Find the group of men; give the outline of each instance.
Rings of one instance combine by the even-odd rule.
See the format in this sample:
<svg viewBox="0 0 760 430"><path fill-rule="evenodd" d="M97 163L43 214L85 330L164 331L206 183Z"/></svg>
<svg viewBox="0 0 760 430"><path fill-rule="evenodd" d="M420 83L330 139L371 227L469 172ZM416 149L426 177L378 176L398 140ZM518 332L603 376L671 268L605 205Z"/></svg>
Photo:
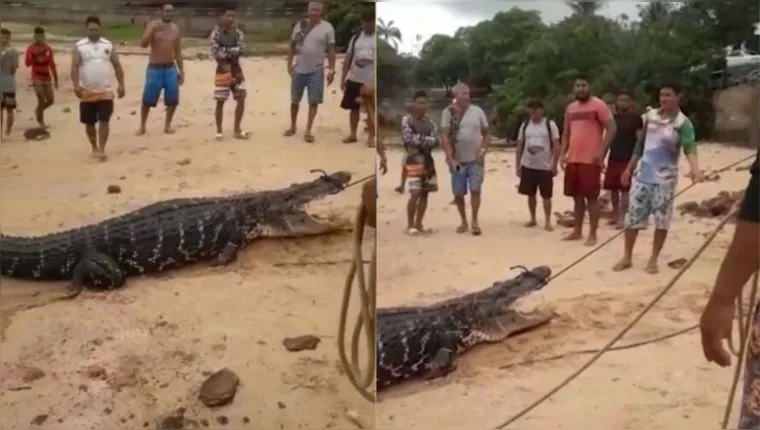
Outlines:
<svg viewBox="0 0 760 430"><path fill-rule="evenodd" d="M589 214L589 230L584 245L596 246L601 215L599 198L603 188L610 193L613 209L610 224L625 230L624 256L612 269L618 271L631 267L633 248L639 231L648 227L649 218L654 218L655 232L651 255L645 267L648 273L658 272L658 259L672 221L681 152L688 159L690 180L698 182L704 179L698 161L694 128L689 118L680 111L679 100L682 90L675 82L659 87L659 108L640 114L635 111L635 101L632 93L624 90L618 92L614 114L605 102L591 94L589 78L581 74L572 81L575 100L566 107L562 131L555 122L545 116L542 101L534 98L527 103L527 119L517 129L515 171L519 179L518 192L527 197L529 217L526 227L537 226L537 195L541 196L545 230L552 231L552 203L555 179L560 169L564 171L564 194L574 200L574 227L562 240L571 241L583 240L584 215ZM416 91L410 114L403 117L401 127L402 140L406 151L400 192L407 188L411 194L407 206L407 233L414 236L431 232L422 226L430 192L437 192L437 175L432 154L433 148L442 147L450 172L452 190L460 218L457 233L470 232L476 236L482 233L478 220L485 170L484 163L490 140L488 120L482 109L470 103L470 89L462 83L454 86L454 102L443 111L439 132L435 122L427 114L428 98L424 91ZM471 223L467 218L465 196L470 193Z"/></svg>
<svg viewBox="0 0 760 430"><path fill-rule="evenodd" d="M114 110L114 98L125 97L124 71L114 44L102 36L102 27L98 16L88 16L85 21L87 36L76 43L72 53L71 77L74 91L80 102L80 118L92 148L92 157L102 161L106 160L105 148L108 140L110 119ZM332 25L323 18L323 2L309 2L308 18L296 24L293 30L287 64L291 82L291 125L284 135L295 135L299 107L304 91L308 91L309 112L304 141L315 142L312 128L319 104L323 103L325 79L328 85L333 82L335 73L335 32ZM180 88L185 79L180 28L173 22L174 8L170 3L161 8L160 19L147 23L139 45L150 49L142 98L140 121L136 136L146 135L147 122L151 108L156 107L162 94L166 112L163 130L167 135L175 133L172 123L180 98ZM223 112L226 101L232 96L236 103L233 125L233 138L246 139L250 136L242 127L247 89L241 60L245 53L244 34L238 27L235 9L226 9L209 37L211 55L216 64L214 85L216 140L223 140ZM344 143L356 142L361 108L367 105L362 94L364 86L374 83L375 34L375 12L367 12L362 17L362 31L351 39L341 73L341 84L344 94L341 106L349 112L350 132ZM45 30L38 26L34 31L35 42L26 50L26 66L31 68L31 78L39 102L35 112L39 127L47 128L43 114L54 102L54 89L58 89L58 76L53 51L45 42ZM19 65L19 54L10 44L11 32L3 28L0 32L0 118L4 123L1 132L7 137L13 129L17 89L16 76ZM374 143L374 118L368 118L369 146ZM111 80L113 73L117 81L115 92ZM328 64L326 74L324 70L325 58Z"/></svg>

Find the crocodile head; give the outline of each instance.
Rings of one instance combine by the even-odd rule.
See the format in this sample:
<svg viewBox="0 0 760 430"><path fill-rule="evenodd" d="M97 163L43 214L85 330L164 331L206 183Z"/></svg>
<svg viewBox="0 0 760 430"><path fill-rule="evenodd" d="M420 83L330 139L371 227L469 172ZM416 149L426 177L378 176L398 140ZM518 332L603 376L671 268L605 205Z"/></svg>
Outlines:
<svg viewBox="0 0 760 430"><path fill-rule="evenodd" d="M452 312L450 319L458 328L461 334L460 345L461 349L465 350L481 343L499 342L514 334L522 332L547 322L554 316L553 311L544 309L527 312L522 312L514 309L511 305L518 299L543 288L547 283L551 275L551 269L546 266L540 266L530 270L525 270L519 277L495 283L490 287L477 293L463 297L468 302L462 302L461 306Z"/></svg>
<svg viewBox="0 0 760 430"><path fill-rule="evenodd" d="M287 188L268 192L263 197L265 202L259 201L259 208L264 209L263 213L253 210L252 214L256 217L257 235L267 237L293 237L324 234L334 230L333 226L321 223L308 214L305 209L306 204L333 194L341 192L350 181L352 177L350 173L342 171L328 175L324 175L309 182L293 184Z"/></svg>

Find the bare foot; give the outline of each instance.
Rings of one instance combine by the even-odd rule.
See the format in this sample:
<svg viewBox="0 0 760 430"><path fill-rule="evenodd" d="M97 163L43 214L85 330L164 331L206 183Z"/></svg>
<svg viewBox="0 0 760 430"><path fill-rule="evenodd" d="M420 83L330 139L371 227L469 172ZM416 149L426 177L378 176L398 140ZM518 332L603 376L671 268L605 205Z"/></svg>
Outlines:
<svg viewBox="0 0 760 430"><path fill-rule="evenodd" d="M295 135L297 131L295 127L292 127L288 129L283 133L284 136L289 137Z"/></svg>
<svg viewBox="0 0 760 430"><path fill-rule="evenodd" d="M596 245L597 243L597 238L594 236L589 236L584 244L584 246L588 247L592 247Z"/></svg>
<svg viewBox="0 0 760 430"><path fill-rule="evenodd" d="M144 128L140 128L135 134L135 136L142 136L146 134L146 129Z"/></svg>
<svg viewBox="0 0 760 430"><path fill-rule="evenodd" d="M173 128L169 126L170 127L165 127L164 132L165 134L169 134L169 135L177 133L175 132L177 131Z"/></svg>
<svg viewBox="0 0 760 430"><path fill-rule="evenodd" d="M645 266L644 271L649 274L655 274L659 273L659 269L657 263L651 261Z"/></svg>
<svg viewBox="0 0 760 430"><path fill-rule="evenodd" d="M538 223L534 220L532 220L523 225L527 228L531 228L536 226L537 224Z"/></svg>
<svg viewBox="0 0 760 430"><path fill-rule="evenodd" d="M547 222L544 227L545 231L550 232L554 231L554 228L550 222Z"/></svg>
<svg viewBox="0 0 760 430"><path fill-rule="evenodd" d="M630 259L623 258L622 260L621 260L612 267L612 271L619 272L627 269L632 267L632 263Z"/></svg>
<svg viewBox="0 0 760 430"><path fill-rule="evenodd" d="M468 224L464 223L457 227L456 232L460 234L465 233L467 232L469 228Z"/></svg>
<svg viewBox="0 0 760 430"><path fill-rule="evenodd" d="M578 233L574 232L562 238L563 241L577 241L582 239L583 237L581 233Z"/></svg>

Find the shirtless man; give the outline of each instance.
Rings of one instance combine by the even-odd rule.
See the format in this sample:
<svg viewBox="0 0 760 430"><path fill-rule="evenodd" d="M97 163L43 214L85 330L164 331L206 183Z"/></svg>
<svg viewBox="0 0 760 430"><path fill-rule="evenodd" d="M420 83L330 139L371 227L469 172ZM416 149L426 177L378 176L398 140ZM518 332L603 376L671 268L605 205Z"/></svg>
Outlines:
<svg viewBox="0 0 760 430"><path fill-rule="evenodd" d="M140 137L146 133L146 125L149 113L151 108L157 106L162 90L166 107L166 115L164 127L164 132L172 135L175 131L171 126L173 117L179 102L179 88L184 79L184 71L181 47L181 40L179 28L172 20L175 11L171 4L165 4L161 10L161 19L147 24L141 40L141 47L150 47L149 60L142 99L140 127L136 134Z"/></svg>

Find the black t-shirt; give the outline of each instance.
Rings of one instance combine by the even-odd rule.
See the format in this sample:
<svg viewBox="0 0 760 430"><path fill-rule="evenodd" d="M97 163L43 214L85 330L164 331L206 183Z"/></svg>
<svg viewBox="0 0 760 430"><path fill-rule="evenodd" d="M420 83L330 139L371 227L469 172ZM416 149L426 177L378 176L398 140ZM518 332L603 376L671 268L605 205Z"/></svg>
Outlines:
<svg viewBox="0 0 760 430"><path fill-rule="evenodd" d="M643 127L643 122L641 116L633 112L628 112L624 113L618 113L614 114L617 130L610 146L609 161L616 162L628 162L632 157L637 140L636 132Z"/></svg>

